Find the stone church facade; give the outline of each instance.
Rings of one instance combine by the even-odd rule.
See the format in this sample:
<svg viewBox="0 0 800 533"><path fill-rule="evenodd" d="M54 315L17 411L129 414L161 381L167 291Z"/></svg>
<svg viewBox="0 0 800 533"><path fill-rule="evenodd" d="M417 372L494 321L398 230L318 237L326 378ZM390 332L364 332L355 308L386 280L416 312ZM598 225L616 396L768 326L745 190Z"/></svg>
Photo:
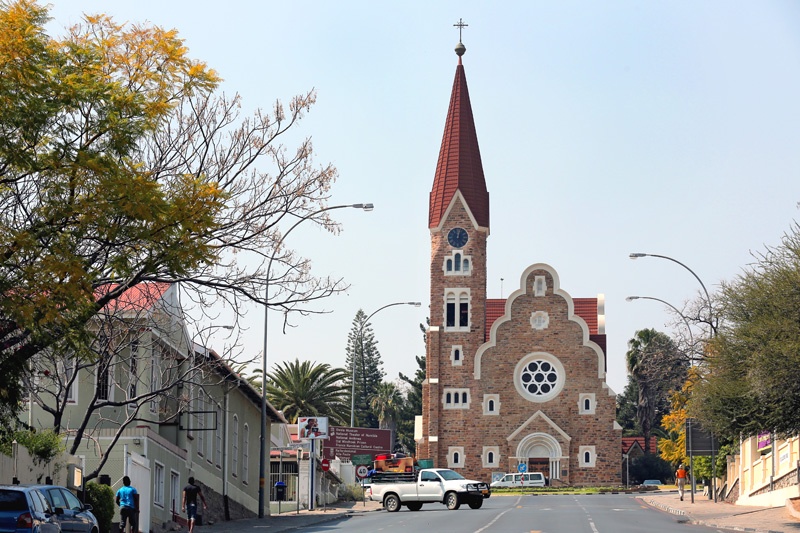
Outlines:
<svg viewBox="0 0 800 533"><path fill-rule="evenodd" d="M487 299L487 239L489 235L489 196L485 182L462 59L465 49L460 42L456 50L459 57L437 168L429 201L431 260L430 324L426 337L427 378L423 386L423 413L417 449L417 457L433 459L436 466L452 468L471 478L489 481L495 473L516 472L521 465L529 471L543 472L554 485L611 485L620 483L621 429L615 422L615 395L605 382L606 364L603 298L572 298L561 286L557 271L546 263L533 264L522 273L518 288L506 299Z"/></svg>

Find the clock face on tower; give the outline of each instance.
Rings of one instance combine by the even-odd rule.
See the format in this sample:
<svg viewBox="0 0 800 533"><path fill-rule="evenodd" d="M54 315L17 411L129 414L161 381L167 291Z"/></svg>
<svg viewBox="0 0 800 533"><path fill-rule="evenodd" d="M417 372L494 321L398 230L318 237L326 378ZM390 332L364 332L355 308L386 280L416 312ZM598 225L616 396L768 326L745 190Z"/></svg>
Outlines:
<svg viewBox="0 0 800 533"><path fill-rule="evenodd" d="M448 234L448 241L451 246L455 248L461 248L465 246L468 240L468 234L463 228L457 227L451 230Z"/></svg>

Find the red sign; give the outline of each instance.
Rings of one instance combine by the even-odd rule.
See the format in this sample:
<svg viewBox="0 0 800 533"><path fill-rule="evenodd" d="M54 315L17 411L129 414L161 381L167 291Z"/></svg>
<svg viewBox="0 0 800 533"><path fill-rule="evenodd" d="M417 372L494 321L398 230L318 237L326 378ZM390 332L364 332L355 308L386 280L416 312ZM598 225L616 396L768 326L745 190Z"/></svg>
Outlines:
<svg viewBox="0 0 800 533"><path fill-rule="evenodd" d="M325 458L331 459L338 458L344 461L350 461L353 455L374 455L390 453L391 430L367 428L355 428L331 426L329 430L329 436L323 452Z"/></svg>
<svg viewBox="0 0 800 533"><path fill-rule="evenodd" d="M363 465L359 465L356 470L356 476L361 479L366 478L369 472L369 470L367 466Z"/></svg>
<svg viewBox="0 0 800 533"><path fill-rule="evenodd" d="M322 470L326 472L329 470L330 466L328 459L323 458L320 463Z"/></svg>

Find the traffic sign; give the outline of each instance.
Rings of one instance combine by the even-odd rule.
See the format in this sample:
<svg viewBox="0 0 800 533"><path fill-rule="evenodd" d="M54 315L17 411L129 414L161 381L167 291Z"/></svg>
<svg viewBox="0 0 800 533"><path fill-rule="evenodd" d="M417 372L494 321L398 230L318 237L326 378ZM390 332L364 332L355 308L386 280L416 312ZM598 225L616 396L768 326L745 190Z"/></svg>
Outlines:
<svg viewBox="0 0 800 533"><path fill-rule="evenodd" d="M518 464L518 469L517 467L518 472L523 473L527 471L527 464L523 463L519 463L521 464Z"/></svg>
<svg viewBox="0 0 800 533"><path fill-rule="evenodd" d="M372 455L368 454L356 454L351 456L351 462L356 465L369 465L373 462Z"/></svg>
<svg viewBox="0 0 800 533"><path fill-rule="evenodd" d="M359 465L356 469L356 476L360 479L367 477L369 470L367 466L363 465Z"/></svg>
<svg viewBox="0 0 800 533"><path fill-rule="evenodd" d="M323 458L320 463L322 470L326 472L330 469L330 463L328 459L324 458Z"/></svg>

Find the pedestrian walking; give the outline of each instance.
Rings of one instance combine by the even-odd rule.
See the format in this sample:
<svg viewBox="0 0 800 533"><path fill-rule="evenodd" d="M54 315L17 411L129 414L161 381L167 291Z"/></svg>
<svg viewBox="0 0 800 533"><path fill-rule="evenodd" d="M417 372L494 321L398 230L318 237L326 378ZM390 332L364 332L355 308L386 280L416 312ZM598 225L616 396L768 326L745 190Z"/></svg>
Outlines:
<svg viewBox="0 0 800 533"><path fill-rule="evenodd" d="M189 523L189 533L193 533L197 512L197 498L200 497L204 510L207 509L206 501L200 487L196 485L194 477L188 477L188 484L184 487L183 491L182 506L186 511Z"/></svg>
<svg viewBox="0 0 800 533"><path fill-rule="evenodd" d="M683 464L681 463L678 468L675 474L676 480L677 485L680 498L680 501L683 501L686 481L688 476L687 472Z"/></svg>
<svg viewBox="0 0 800 533"><path fill-rule="evenodd" d="M139 494L137 490L131 486L131 481L128 476L124 476L122 480L124 485L117 491L115 499L116 503L120 508L120 533L125 533L126 529L126 524L130 524L130 533L138 533Z"/></svg>

